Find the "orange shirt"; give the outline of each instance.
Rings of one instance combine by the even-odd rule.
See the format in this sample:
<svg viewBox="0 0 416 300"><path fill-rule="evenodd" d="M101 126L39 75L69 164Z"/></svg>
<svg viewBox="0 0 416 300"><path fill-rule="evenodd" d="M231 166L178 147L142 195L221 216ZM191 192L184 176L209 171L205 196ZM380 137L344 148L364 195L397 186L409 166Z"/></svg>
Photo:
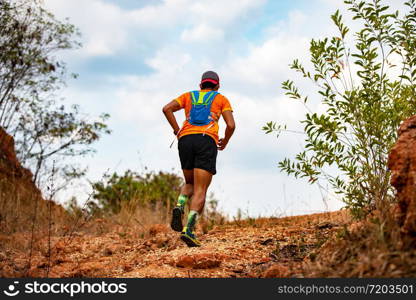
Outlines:
<svg viewBox="0 0 416 300"><path fill-rule="evenodd" d="M183 125L179 134L179 138L186 135L195 134L199 134L204 133L212 137L218 145L219 136L218 138L218 132L219 128L218 123L222 113L227 110L232 111L232 109L229 100L224 96L218 93L211 106L211 112L217 117L216 122L203 126L196 126L191 124L186 120ZM175 99L179 104L181 108L185 109L185 113L186 119L188 119L192 105L192 101L190 92L187 92ZM210 90L201 90L201 92L207 92Z"/></svg>

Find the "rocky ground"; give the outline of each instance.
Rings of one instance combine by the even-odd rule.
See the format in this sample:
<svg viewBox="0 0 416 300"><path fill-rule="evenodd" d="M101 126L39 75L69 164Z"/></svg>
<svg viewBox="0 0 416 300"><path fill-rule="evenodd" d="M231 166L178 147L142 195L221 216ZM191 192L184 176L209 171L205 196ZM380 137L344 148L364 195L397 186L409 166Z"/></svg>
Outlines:
<svg viewBox="0 0 416 300"><path fill-rule="evenodd" d="M348 222L348 217L345 211L304 216L243 221L234 222L226 225L216 226L205 234L200 235L203 246L199 248L188 248L179 238L178 233L172 231L165 225L152 225L141 238L130 229L122 226L116 227L111 232L99 235L82 232L75 232L71 236L51 238L51 259L48 258L48 238L44 237L36 242L36 250L32 252L31 267L28 271L28 253L17 250L11 250L0 255L2 275L8 277L21 275L26 270L28 276L41 277L158 277L208 277L212 278L225 277L307 277L302 268L303 262L314 258L316 250L334 233Z"/></svg>
<svg viewBox="0 0 416 300"><path fill-rule="evenodd" d="M416 277L416 151L416 115L403 122L399 130L399 138L389 157L388 166L392 173L391 183L397 192L395 201L381 203L362 220L353 222L345 211L293 217L237 221L209 229L201 227L198 234L204 246L197 248L189 248L180 241L178 234L165 225L155 225L146 227L142 225L117 225L109 220L97 219L80 224L64 221L66 215L63 208L42 199L39 191L30 180L31 175L18 164L13 148L13 141L0 129L0 147L0 168L1 212L0 217L0 277L177 277L406 277ZM44 229L43 233L37 228L31 233L34 228L29 217L36 206L38 211L38 219L44 220L41 228L51 227L51 231ZM49 223L48 214L54 215L53 224Z"/></svg>

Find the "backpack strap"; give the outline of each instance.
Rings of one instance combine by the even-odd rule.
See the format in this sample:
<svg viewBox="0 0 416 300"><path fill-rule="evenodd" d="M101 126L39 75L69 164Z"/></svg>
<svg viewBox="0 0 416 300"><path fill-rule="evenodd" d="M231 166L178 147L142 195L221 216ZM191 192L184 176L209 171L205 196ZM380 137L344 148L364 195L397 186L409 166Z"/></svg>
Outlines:
<svg viewBox="0 0 416 300"><path fill-rule="evenodd" d="M191 91L190 94L191 94L192 104L194 105L198 103L199 97L200 96L199 91Z"/></svg>
<svg viewBox="0 0 416 300"><path fill-rule="evenodd" d="M212 103L215 98L219 93L216 91L209 91L207 97L207 104L210 103ZM218 122L218 119L215 118L211 115L213 114L212 111L209 117L212 121L212 122L204 131L203 136L205 136L206 132Z"/></svg>
<svg viewBox="0 0 416 300"><path fill-rule="evenodd" d="M211 91L207 93L204 98L204 104L207 105L210 103L212 103L213 100L218 93L218 92L215 91Z"/></svg>
<svg viewBox="0 0 416 300"><path fill-rule="evenodd" d="M191 94L192 104L195 105L206 105L210 104L218 93L219 92L213 91L205 92L195 91L191 91L190 94Z"/></svg>

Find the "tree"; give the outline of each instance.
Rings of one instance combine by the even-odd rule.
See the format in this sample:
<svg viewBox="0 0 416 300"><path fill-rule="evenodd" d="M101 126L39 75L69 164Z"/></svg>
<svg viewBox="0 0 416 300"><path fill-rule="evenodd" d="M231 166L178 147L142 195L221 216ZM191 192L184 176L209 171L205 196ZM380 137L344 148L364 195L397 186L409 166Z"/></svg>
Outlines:
<svg viewBox="0 0 416 300"><path fill-rule="evenodd" d="M90 145L99 139L99 132L110 133L105 122L110 115L104 114L95 120L88 120L88 116L82 116L78 105L73 105L69 110L63 105L56 107L53 101L50 102L44 101L41 107L37 107L36 104L32 104L26 114L20 116L16 128L15 136L18 137L16 144L21 162L25 165L32 166L33 174L33 180L40 185L45 185L40 181L45 178L52 168L54 163L57 177L67 179L55 191L65 186L68 180L78 178L84 175L86 170L77 165L72 161L68 164L67 160L75 156L84 156L95 151Z"/></svg>
<svg viewBox="0 0 416 300"><path fill-rule="evenodd" d="M85 173L84 169L72 163L67 163L66 158L85 155L93 151L91 145L100 138L100 135L110 133L105 121L109 118L109 114L104 114L97 118L92 118L82 114L78 106L67 107L55 95L56 91L64 85L67 74L65 63L56 59L56 53L62 50L68 50L81 46L76 37L80 34L74 25L59 21L50 13L43 8L39 0L0 0L0 125L13 135L16 141L16 151L19 158L25 166L31 168L35 182L42 185L46 174L50 173L52 164L62 181L61 188L71 179L80 177ZM76 78L75 74L71 76Z"/></svg>
<svg viewBox="0 0 416 300"><path fill-rule="evenodd" d="M348 46L349 30L338 10L331 18L340 33L336 36L319 40L312 39L310 46L311 62L314 70L308 71L297 59L289 66L316 85L317 91L327 112L321 114L312 111L308 106L310 98L302 96L292 80L283 81L282 86L288 96L304 103L309 108L303 123L306 136L304 150L295 156L295 160L287 158L279 163L280 169L298 178L307 177L310 183L318 183L323 180L329 182L334 191L342 196L346 204L356 216L362 216L364 207L376 207L381 208L392 199L392 190L389 183L390 173L386 166L388 153L397 138L397 129L402 120L416 113L415 83L416 79L416 5L415 0L404 2L403 16L396 12L391 12L389 7L380 0L363 1L347 0L345 3L353 14L353 20L360 22L362 28L356 33L353 47ZM269 121L263 128L267 133L284 131L285 127Z"/></svg>
<svg viewBox="0 0 416 300"><path fill-rule="evenodd" d="M0 89L0 126L7 129L12 126L21 111L37 100L40 94L54 90L59 86L66 72L65 64L55 59L53 54L60 50L72 49L80 44L71 38L78 33L73 25L59 22L50 13L43 9L37 1L21 0L14 1L8 0L0 0L0 76L1 80Z"/></svg>

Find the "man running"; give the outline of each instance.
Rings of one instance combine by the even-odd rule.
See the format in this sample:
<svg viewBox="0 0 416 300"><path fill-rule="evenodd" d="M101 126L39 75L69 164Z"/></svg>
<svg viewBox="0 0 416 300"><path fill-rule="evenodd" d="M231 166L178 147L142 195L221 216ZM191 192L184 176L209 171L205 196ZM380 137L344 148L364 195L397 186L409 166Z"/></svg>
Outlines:
<svg viewBox="0 0 416 300"><path fill-rule="evenodd" d="M212 180L212 176L216 174L216 164L217 150L224 150L228 143L235 129L235 124L230 103L227 98L217 92L220 86L219 76L214 71L207 71L202 76L199 91L187 92L164 106L163 113L173 129L173 133L179 138L178 147L181 165L186 183L181 188L177 206L173 209L171 226L173 230L181 232L181 239L190 247L198 247L202 245L195 235L195 228L198 217L202 212L205 204L207 190ZM184 108L186 119L181 129L178 125L174 112ZM224 138L219 139L218 132L219 128L218 122L222 114L227 126ZM181 224L185 205L192 196L186 227Z"/></svg>

